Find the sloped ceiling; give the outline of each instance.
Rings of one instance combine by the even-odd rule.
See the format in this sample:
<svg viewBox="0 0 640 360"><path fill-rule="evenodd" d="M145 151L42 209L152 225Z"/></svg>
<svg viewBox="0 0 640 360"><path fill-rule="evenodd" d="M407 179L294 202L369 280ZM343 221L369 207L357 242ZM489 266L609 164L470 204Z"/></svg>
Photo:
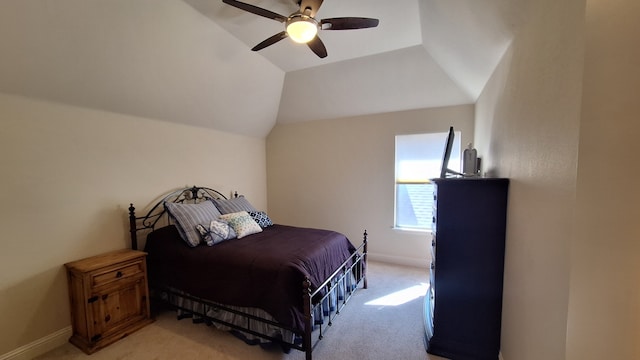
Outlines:
<svg viewBox="0 0 640 360"><path fill-rule="evenodd" d="M330 53L326 59L319 59L306 47L284 40L257 53L250 50L255 44L282 30L282 24L223 4L221 0L3 0L0 16L0 91L78 106L200 126L263 138L277 122L296 122L475 102L526 13L526 0L325 0L317 17L361 16L380 18L380 26L373 29L342 31L322 31L320 35ZM252 4L286 15L297 9L293 0L245 0Z"/></svg>

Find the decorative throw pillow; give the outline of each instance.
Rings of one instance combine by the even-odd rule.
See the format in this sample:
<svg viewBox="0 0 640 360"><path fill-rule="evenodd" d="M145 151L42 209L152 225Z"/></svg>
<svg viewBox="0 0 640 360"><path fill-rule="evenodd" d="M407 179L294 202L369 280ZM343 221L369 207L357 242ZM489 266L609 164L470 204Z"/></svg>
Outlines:
<svg viewBox="0 0 640 360"><path fill-rule="evenodd" d="M194 247L198 245L201 241L201 236L196 226L200 224L209 224L211 220L215 220L221 215L220 213L211 201L205 201L197 204L188 204L165 202L165 207L169 213L176 221L178 230L182 238L189 246Z"/></svg>
<svg viewBox="0 0 640 360"><path fill-rule="evenodd" d="M212 201L216 207L222 214L226 214L244 211L248 212L257 211L249 201L243 196L240 196L235 198L229 199L212 199Z"/></svg>
<svg viewBox="0 0 640 360"><path fill-rule="evenodd" d="M232 239L237 236L234 230L226 221L220 220L212 220L210 224L209 229L211 232L224 240Z"/></svg>
<svg viewBox="0 0 640 360"><path fill-rule="evenodd" d="M203 224L199 224L195 227L201 235L203 240L208 246L212 246L223 241L235 238L236 236L235 232L231 226L226 222L222 220L212 220L207 228Z"/></svg>
<svg viewBox="0 0 640 360"><path fill-rule="evenodd" d="M220 219L227 221L229 225L233 228L236 234L238 239L245 237L245 236L257 233L262 232L262 229L253 219L246 211L242 211L234 213L224 214L220 216Z"/></svg>
<svg viewBox="0 0 640 360"><path fill-rule="evenodd" d="M248 212L251 217L256 221L261 228L265 228L273 225L272 221L264 211L251 211L253 212Z"/></svg>
<svg viewBox="0 0 640 360"><path fill-rule="evenodd" d="M214 241L213 237L215 234L212 235L210 231L201 224L196 225L196 227L201 236L203 241L209 246L211 246L215 244L215 239Z"/></svg>

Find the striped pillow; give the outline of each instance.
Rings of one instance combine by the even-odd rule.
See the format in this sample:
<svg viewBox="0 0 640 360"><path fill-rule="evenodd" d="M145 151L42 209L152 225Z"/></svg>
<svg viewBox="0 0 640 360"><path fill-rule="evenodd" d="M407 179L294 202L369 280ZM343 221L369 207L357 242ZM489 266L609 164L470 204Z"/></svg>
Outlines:
<svg viewBox="0 0 640 360"><path fill-rule="evenodd" d="M249 202L244 196L240 196L235 198L229 199L210 199L215 205L218 210L223 214L227 214L232 213L243 211L250 212L254 212L258 211Z"/></svg>
<svg viewBox="0 0 640 360"><path fill-rule="evenodd" d="M176 221L178 230L182 238L189 246L193 247L198 246L201 241L201 236L196 226L200 224L210 224L211 221L216 219L221 215L220 213L211 201L208 200L197 204L188 204L165 202L165 207L169 213Z"/></svg>

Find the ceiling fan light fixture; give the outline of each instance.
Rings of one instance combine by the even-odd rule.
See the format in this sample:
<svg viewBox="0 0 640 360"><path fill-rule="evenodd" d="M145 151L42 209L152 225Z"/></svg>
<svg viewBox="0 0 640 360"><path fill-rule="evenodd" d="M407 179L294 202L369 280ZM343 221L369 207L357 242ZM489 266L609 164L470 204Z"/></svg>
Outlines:
<svg viewBox="0 0 640 360"><path fill-rule="evenodd" d="M287 21L286 27L286 31L288 35L294 42L301 43L307 43L313 39L317 34L319 29L318 22L313 18L306 15L301 14L297 14L290 17Z"/></svg>
<svg viewBox="0 0 640 360"><path fill-rule="evenodd" d="M360 29L378 27L379 19L356 17L347 17L325 18L318 21L315 17L317 12L324 0L297 0L299 10L288 16L281 15L263 8L236 0L223 0L224 3L245 11L267 18L277 21L285 24L285 30L278 33L266 39L255 46L250 50L258 51L274 44L286 38L290 38L294 42L305 44L320 58L324 58L328 55L325 45L317 35L320 30L343 30Z"/></svg>

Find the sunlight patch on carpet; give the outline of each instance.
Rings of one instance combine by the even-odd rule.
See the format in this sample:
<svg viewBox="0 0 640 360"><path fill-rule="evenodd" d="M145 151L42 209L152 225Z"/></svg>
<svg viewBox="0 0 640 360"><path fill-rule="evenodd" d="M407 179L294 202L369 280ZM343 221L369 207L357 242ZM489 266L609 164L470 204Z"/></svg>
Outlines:
<svg viewBox="0 0 640 360"><path fill-rule="evenodd" d="M378 298L365 303L365 305L384 306L396 306L404 304L420 297L424 297L428 289L429 285L428 283L421 283L421 284L413 286L407 288Z"/></svg>

